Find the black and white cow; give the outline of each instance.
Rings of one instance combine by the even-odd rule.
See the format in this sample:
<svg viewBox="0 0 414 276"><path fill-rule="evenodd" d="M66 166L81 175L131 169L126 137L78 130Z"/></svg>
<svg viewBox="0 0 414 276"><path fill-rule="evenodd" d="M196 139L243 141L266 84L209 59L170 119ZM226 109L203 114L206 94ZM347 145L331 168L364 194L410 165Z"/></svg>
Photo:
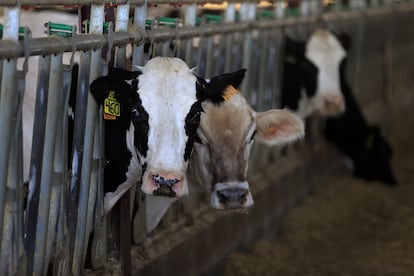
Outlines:
<svg viewBox="0 0 414 276"><path fill-rule="evenodd" d="M306 42L301 42L286 38L285 42L281 105L295 111L304 119L312 114L327 115L336 115L345 111L345 103L341 91L339 77L339 69L340 63L347 54L336 37L329 30L319 29L314 31Z"/></svg>
<svg viewBox="0 0 414 276"><path fill-rule="evenodd" d="M157 57L151 60L139 71L133 72L117 69L112 69L108 76L102 77L92 82L90 89L98 102L104 104L115 103L120 112L111 120L106 120L105 129L105 152L108 162L105 172L105 210L109 211L123 194L142 179L141 190L147 194L174 197L179 197L188 194L187 179L185 175L194 140L192 136L198 126L197 116L197 109L201 101L200 91L196 76L181 59Z"/></svg>
<svg viewBox="0 0 414 276"><path fill-rule="evenodd" d="M375 180L391 185L397 184L391 167L392 149L390 145L382 135L379 126L370 126L364 117L352 92L352 90L345 76L347 64L347 58L342 63L340 69L340 79L341 89L345 99L346 111L338 116L334 117L328 117L326 121L325 135L328 140L335 145L338 150L351 159L354 176L370 181ZM346 41L347 49L349 46L348 36L343 36Z"/></svg>
<svg viewBox="0 0 414 276"><path fill-rule="evenodd" d="M237 89L244 77L246 71L243 69L236 72L217 76L208 81L201 81L207 94L219 94L223 95L215 101L205 100L201 105L202 109L199 126L196 133L196 141L187 173L191 190L197 190L199 186L210 195L210 206L217 209L238 209L247 208L253 205L253 199L247 179L247 173L249 157L252 145L256 139L269 145L283 145L301 138L304 134L304 127L303 120L288 110L275 109L256 113ZM162 198L148 197L147 202L147 219L146 224L148 233L154 229L173 201Z"/></svg>

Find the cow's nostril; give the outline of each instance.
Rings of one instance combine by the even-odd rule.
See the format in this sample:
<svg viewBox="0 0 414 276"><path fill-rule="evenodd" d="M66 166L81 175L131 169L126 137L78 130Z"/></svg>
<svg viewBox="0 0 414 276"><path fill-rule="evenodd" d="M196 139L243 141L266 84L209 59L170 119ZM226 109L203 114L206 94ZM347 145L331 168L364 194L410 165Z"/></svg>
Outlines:
<svg viewBox="0 0 414 276"><path fill-rule="evenodd" d="M241 189L237 188L235 189L228 189L217 191L217 196L219 200L219 202L225 205L235 207L242 207L242 206L247 200L248 195L250 190L246 189Z"/></svg>
<svg viewBox="0 0 414 276"><path fill-rule="evenodd" d="M162 176L156 175L152 175L153 182L154 181L157 185L158 187L165 186L171 187L175 184L179 182L180 180L176 178L168 179L167 179Z"/></svg>
<svg viewBox="0 0 414 276"><path fill-rule="evenodd" d="M223 204L227 204L229 200L229 199L225 194L220 191L217 191L217 196L219 200L219 202Z"/></svg>
<svg viewBox="0 0 414 276"><path fill-rule="evenodd" d="M246 202L248 194L248 190L246 190L243 192L242 193L239 198L239 202L242 204L244 204Z"/></svg>

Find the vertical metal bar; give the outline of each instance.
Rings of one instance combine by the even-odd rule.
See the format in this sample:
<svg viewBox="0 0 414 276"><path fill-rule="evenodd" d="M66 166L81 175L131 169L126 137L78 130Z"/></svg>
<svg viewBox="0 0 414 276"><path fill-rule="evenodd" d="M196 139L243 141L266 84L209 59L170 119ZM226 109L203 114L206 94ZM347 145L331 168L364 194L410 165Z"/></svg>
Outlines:
<svg viewBox="0 0 414 276"><path fill-rule="evenodd" d="M233 69L232 65L233 59L233 35L234 34L230 33L226 35L225 40L225 65L224 70L225 72L229 72ZM228 5L225 12L225 22L228 23L234 23L235 21L236 10L235 7L235 3L231 2L233 3L228 3Z"/></svg>
<svg viewBox="0 0 414 276"><path fill-rule="evenodd" d="M39 213L39 207L40 195L42 188L42 183L41 174L43 159L44 143L46 123L46 116L48 92L48 88L50 64L50 56L39 57L38 62L38 69L39 73L38 78L38 84L36 98L36 102L33 128L32 151L31 155L29 181L28 188L28 199L26 215L25 236L26 249L28 257L28 269L29 273L40 274L42 273L42 268L39 268L40 264L35 268L34 260L36 251L43 252L45 244L39 244L37 241L37 233L40 231L46 231L46 229L38 229ZM41 248L37 248L38 244Z"/></svg>
<svg viewBox="0 0 414 276"><path fill-rule="evenodd" d="M13 122L14 122L13 115L13 110L10 104L13 100L15 96L16 86L15 80L16 70L16 59L11 59L9 60L4 60L2 66L0 102L0 153L1 151L0 158L0 233L2 233L4 218L4 213L6 193L7 179L9 159L9 149L11 138ZM4 20L3 39L6 39L18 42L19 18L20 10L17 6L12 8L4 8ZM2 239L0 239L0 247L1 249ZM3 252L1 254L2 257Z"/></svg>
<svg viewBox="0 0 414 276"><path fill-rule="evenodd" d="M5 205L2 238L0 265L0 274L10 274L17 275L25 270L25 264L24 260L18 260L24 255L23 247L22 234L23 212L22 208L23 204L22 198L23 182L22 177L21 124L21 107L23 99L24 83L24 74L18 71L17 87L15 97L12 102L9 103L13 110L13 113L16 117L14 129L11 133L12 137L10 147L10 153L7 184L7 195Z"/></svg>
<svg viewBox="0 0 414 276"><path fill-rule="evenodd" d="M137 243L141 241L144 237L146 233L142 230L145 228L145 205L143 201L140 196L141 193L139 189L136 189L136 199L138 202L137 210L134 216L133 231L133 240ZM134 24L137 28L143 32L145 32L145 25L147 10L147 5L146 1L140 6L136 6L134 13ZM144 43L139 45L133 45L133 65L144 65Z"/></svg>
<svg viewBox="0 0 414 276"><path fill-rule="evenodd" d="M60 94L62 91L62 73L61 69L62 59L62 54L51 55L48 99L47 104L46 122L43 157L41 176L42 185L41 186L39 202L39 212L37 225L36 242L35 246L36 250L34 257L34 273L46 274L48 269L52 247L55 240L55 235L58 204L58 193L56 186L52 188L52 185L56 185L56 180L52 182L52 176L55 176L54 171L54 162L56 139L57 115L61 109L58 105ZM42 248L44 251L38 251L38 248Z"/></svg>
<svg viewBox="0 0 414 276"><path fill-rule="evenodd" d="M284 18L285 16L286 7L285 6L285 2L282 0L278 0L276 3L274 10L277 19L278 18Z"/></svg>
<svg viewBox="0 0 414 276"><path fill-rule="evenodd" d="M214 42L214 37L215 36L211 35L207 37L206 38L206 44L205 49L206 53L205 64L206 64L205 71L205 77L209 78L212 77L213 71L213 66L214 58L213 60Z"/></svg>
<svg viewBox="0 0 414 276"><path fill-rule="evenodd" d="M128 30L129 10L129 2L128 4L122 5L118 5L117 8L115 28L115 31L126 31ZM117 67L125 68L126 64L126 46L122 46L117 48L116 55L116 61Z"/></svg>
<svg viewBox="0 0 414 276"><path fill-rule="evenodd" d="M131 218L130 214L131 206L130 198L131 192L129 189L122 197L120 200L120 245L121 263L122 267L123 275L131 275ZM117 11L116 26L115 30L119 31L128 29L129 7L129 3L127 4L118 6ZM118 48L116 61L116 67L125 68L125 53ZM169 46L169 41L163 44ZM168 54L164 55L167 56Z"/></svg>
<svg viewBox="0 0 414 276"><path fill-rule="evenodd" d="M53 275L69 275L69 245L68 232L66 222L66 191L68 180L68 115L69 96L73 88L72 85L72 72L72 66L64 65L62 69L62 74L63 92L59 94L58 110L63 110L62 114L58 117L58 122L56 132L56 140L54 162L54 166L56 173L56 180L59 186L55 188L58 190L56 198L58 202L58 208L56 234L55 253L53 261ZM77 77L77 71L74 77Z"/></svg>
<svg viewBox="0 0 414 276"><path fill-rule="evenodd" d="M76 113L73 132L73 143L71 161L71 169L70 182L68 192L67 222L70 238L70 251L73 256L74 246L76 238L77 221L79 200L81 173L83 160L83 149L86 118L87 101L89 92L89 82L90 60L90 52L80 52L80 58L78 82L76 98L76 108L75 106Z"/></svg>
<svg viewBox="0 0 414 276"><path fill-rule="evenodd" d="M134 14L134 24L141 32L145 32L145 24L147 12L147 5L146 1L141 5L139 5L135 7ZM132 64L135 65L143 65L144 63L144 43L137 45L133 45L133 51Z"/></svg>
<svg viewBox="0 0 414 276"><path fill-rule="evenodd" d="M251 67L252 43L253 39L251 30L247 30L244 35L243 46L243 67L250 69ZM247 22L255 20L256 12L256 3L242 2L240 9L241 20ZM251 83L250 81L252 73L251 70L247 70L245 79L242 84L242 92L248 100L249 102L252 95L251 95L250 91L251 87Z"/></svg>
<svg viewBox="0 0 414 276"><path fill-rule="evenodd" d="M266 85L266 81L267 59L268 61L270 47L269 46L269 35L267 30L259 30L260 34L259 41L260 45L257 45L258 50L260 53L260 57L258 74L257 103L256 107L258 111L263 111L265 104L264 100L265 100L264 94L268 93L267 92Z"/></svg>
<svg viewBox="0 0 414 276"><path fill-rule="evenodd" d="M95 206L94 202L96 199L96 182L91 183L91 173L93 169L92 161L94 145L94 140L95 128L97 119L98 107L95 101L90 93L88 93L87 100L86 120L82 164L82 170L80 182L80 186L78 210L77 220L76 237L74 242L73 259L73 263L72 267L74 275L79 275L84 264L85 257L89 235L89 231L92 227L92 211L88 211ZM91 5L90 28L90 33L102 33L104 16L104 5ZM90 64L89 80L93 80L100 76L101 62L101 49L97 49L92 52Z"/></svg>
<svg viewBox="0 0 414 276"><path fill-rule="evenodd" d="M193 28L196 24L196 4L191 4L186 7L185 16L184 22L185 26L193 26ZM185 60L187 64L191 67L195 66L193 58L193 40L192 38L185 40Z"/></svg>

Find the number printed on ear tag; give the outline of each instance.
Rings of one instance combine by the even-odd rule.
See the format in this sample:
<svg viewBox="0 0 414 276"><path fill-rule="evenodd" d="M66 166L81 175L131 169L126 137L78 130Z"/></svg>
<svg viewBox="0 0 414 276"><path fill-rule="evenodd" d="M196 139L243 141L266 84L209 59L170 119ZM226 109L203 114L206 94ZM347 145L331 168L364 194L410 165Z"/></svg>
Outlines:
<svg viewBox="0 0 414 276"><path fill-rule="evenodd" d="M115 118L120 116L120 104L115 97L115 93L114 91L110 91L108 96L104 101L104 119L107 120L115 120L117 119Z"/></svg>

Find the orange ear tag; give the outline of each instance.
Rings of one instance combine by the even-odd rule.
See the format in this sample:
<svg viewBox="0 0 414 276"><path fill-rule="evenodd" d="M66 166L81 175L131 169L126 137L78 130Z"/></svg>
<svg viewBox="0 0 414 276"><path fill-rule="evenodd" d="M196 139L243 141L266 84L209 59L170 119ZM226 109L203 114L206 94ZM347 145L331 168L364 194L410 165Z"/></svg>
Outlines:
<svg viewBox="0 0 414 276"><path fill-rule="evenodd" d="M225 101L227 101L231 99L237 92L238 94L238 90L231 85L228 85L225 89L222 96Z"/></svg>
<svg viewBox="0 0 414 276"><path fill-rule="evenodd" d="M120 104L115 97L115 93L114 91L110 91L108 96L104 101L104 119L107 120L116 120L120 115Z"/></svg>

